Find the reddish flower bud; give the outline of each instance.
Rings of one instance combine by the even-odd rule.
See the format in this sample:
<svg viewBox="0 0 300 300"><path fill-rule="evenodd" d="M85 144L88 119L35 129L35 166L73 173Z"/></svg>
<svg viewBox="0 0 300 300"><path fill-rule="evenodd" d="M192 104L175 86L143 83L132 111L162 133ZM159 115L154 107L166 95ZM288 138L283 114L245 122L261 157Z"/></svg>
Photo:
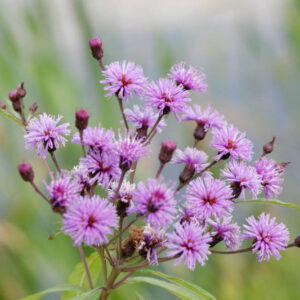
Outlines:
<svg viewBox="0 0 300 300"><path fill-rule="evenodd" d="M19 96L17 92L17 90L14 90L10 91L8 95L10 100L13 102L15 102L19 100Z"/></svg>
<svg viewBox="0 0 300 300"><path fill-rule="evenodd" d="M179 179L181 183L185 183L186 182L192 178L195 172L195 170L193 166L186 165L182 172L181 173L179 177Z"/></svg>
<svg viewBox="0 0 300 300"><path fill-rule="evenodd" d="M278 167L280 173L284 172L286 167L292 162L280 162L282 163L278 163L276 166Z"/></svg>
<svg viewBox="0 0 300 300"><path fill-rule="evenodd" d="M0 101L0 108L4 110L6 109L6 104Z"/></svg>
<svg viewBox="0 0 300 300"><path fill-rule="evenodd" d="M86 129L88 125L89 115L88 111L84 109L80 109L76 111L75 117L76 119L75 124L76 128L80 131Z"/></svg>
<svg viewBox="0 0 300 300"><path fill-rule="evenodd" d="M159 155L159 159L162 164L168 163L172 158L172 156L176 148L176 143L170 140L167 140L162 143L161 148Z"/></svg>
<svg viewBox="0 0 300 300"><path fill-rule="evenodd" d="M266 143L263 147L263 151L264 155L272 153L274 148L274 144L276 139L276 137L273 137L273 138L270 142Z"/></svg>
<svg viewBox="0 0 300 300"><path fill-rule="evenodd" d="M38 107L38 105L36 101L35 103L34 103L30 106L29 111L31 114L31 115L35 113L37 111Z"/></svg>
<svg viewBox="0 0 300 300"><path fill-rule="evenodd" d="M34 178L34 174L33 170L31 166L28 162L24 162L20 164L19 163L18 170L23 180L27 182L32 182Z"/></svg>
<svg viewBox="0 0 300 300"><path fill-rule="evenodd" d="M101 60L103 56L102 42L101 42L100 38L96 37L94 37L90 39L89 44L93 57L98 60Z"/></svg>
<svg viewBox="0 0 300 300"><path fill-rule="evenodd" d="M297 236L294 241L295 246L300 248L300 236Z"/></svg>
<svg viewBox="0 0 300 300"><path fill-rule="evenodd" d="M26 89L24 87L24 82L23 82L18 86L17 91L16 89L19 98L24 98L26 95Z"/></svg>
<svg viewBox="0 0 300 300"><path fill-rule="evenodd" d="M206 132L204 126L204 124L200 124L202 123L198 124L194 131L194 134L193 132L194 138L198 141L203 140L205 138Z"/></svg>

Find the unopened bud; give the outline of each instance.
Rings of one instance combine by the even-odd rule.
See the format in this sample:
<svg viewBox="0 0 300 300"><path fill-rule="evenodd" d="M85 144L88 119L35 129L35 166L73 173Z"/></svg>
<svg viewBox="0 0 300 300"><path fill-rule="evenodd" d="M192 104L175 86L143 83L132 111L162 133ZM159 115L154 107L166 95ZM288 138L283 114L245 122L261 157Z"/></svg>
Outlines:
<svg viewBox="0 0 300 300"><path fill-rule="evenodd" d="M22 104L21 101L13 101L12 104L13 108L15 111L20 113L21 111Z"/></svg>
<svg viewBox="0 0 300 300"><path fill-rule="evenodd" d="M32 182L34 178L34 174L33 170L31 166L28 162L24 162L20 164L19 163L18 170L23 180L27 182Z"/></svg>
<svg viewBox="0 0 300 300"><path fill-rule="evenodd" d="M100 38L96 37L94 37L89 40L89 44L93 57L98 60L101 60L103 56L102 42L101 42Z"/></svg>
<svg viewBox="0 0 300 300"><path fill-rule="evenodd" d="M162 164L165 164L169 162L172 158L172 156L176 148L176 143L170 140L167 140L162 143L161 148L159 155L159 159Z"/></svg>
<svg viewBox="0 0 300 300"><path fill-rule="evenodd" d="M192 178L195 172L195 170L193 166L186 165L182 172L181 173L179 177L179 179L181 183L185 183L186 182Z"/></svg>
<svg viewBox="0 0 300 300"><path fill-rule="evenodd" d="M280 173L284 172L286 167L292 162L282 162L280 163L279 163L276 165Z"/></svg>
<svg viewBox="0 0 300 300"><path fill-rule="evenodd" d="M79 109L78 111L77 109L75 116L76 120L75 122L76 128L80 131L81 131L87 128L88 125L89 115L88 111L84 109Z"/></svg>
<svg viewBox="0 0 300 300"><path fill-rule="evenodd" d="M18 86L17 91L17 93L19 98L24 98L26 95L26 89L24 87L24 82L23 82Z"/></svg>
<svg viewBox="0 0 300 300"><path fill-rule="evenodd" d="M6 104L0 101L0 108L3 110L7 109L6 108Z"/></svg>
<svg viewBox="0 0 300 300"><path fill-rule="evenodd" d="M200 125L199 123L195 129L193 134L195 139L198 141L202 140L204 139L206 135L206 131L204 125L200 123Z"/></svg>
<svg viewBox="0 0 300 300"><path fill-rule="evenodd" d="M300 248L300 236L297 236L294 241L295 246Z"/></svg>
<svg viewBox="0 0 300 300"><path fill-rule="evenodd" d="M38 107L38 105L36 101L35 103L34 103L30 106L29 111L31 114L32 115L37 111Z"/></svg>
<svg viewBox="0 0 300 300"><path fill-rule="evenodd" d="M266 143L263 147L263 151L264 155L272 153L274 148L274 144L276 139L276 137L273 137L273 138L270 142Z"/></svg>
<svg viewBox="0 0 300 300"><path fill-rule="evenodd" d="M19 96L18 95L17 90L14 90L10 91L8 95L10 100L13 102L15 102L19 100Z"/></svg>
<svg viewBox="0 0 300 300"><path fill-rule="evenodd" d="M242 188L239 182L232 182L230 186L232 190L232 195L233 195L232 199L235 199L239 197L242 191Z"/></svg>

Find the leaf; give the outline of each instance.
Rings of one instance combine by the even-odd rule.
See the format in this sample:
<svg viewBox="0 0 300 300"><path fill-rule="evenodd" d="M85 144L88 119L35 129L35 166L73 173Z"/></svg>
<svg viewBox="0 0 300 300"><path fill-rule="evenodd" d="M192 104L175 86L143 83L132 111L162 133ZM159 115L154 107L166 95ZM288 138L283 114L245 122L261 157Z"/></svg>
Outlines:
<svg viewBox="0 0 300 300"><path fill-rule="evenodd" d="M94 289L89 291L81 294L77 296L70 298L73 300L84 300L88 299L99 291L100 291L100 288L96 288Z"/></svg>
<svg viewBox="0 0 300 300"><path fill-rule="evenodd" d="M90 289L90 288L87 276L82 262L79 262L75 267L70 275L68 280L68 284L78 286L82 288L86 291ZM99 277L101 270L101 262L99 256L97 252L94 252L86 259L89 270L92 280L93 284L97 284L96 283ZM67 300L72 299L77 296L79 296L79 293L75 291L76 292L71 292L67 291L62 294L61 299L62 300Z"/></svg>
<svg viewBox="0 0 300 300"><path fill-rule="evenodd" d="M135 295L137 299L138 300L145 300L145 299L141 294L136 291L135 294Z"/></svg>
<svg viewBox="0 0 300 300"><path fill-rule="evenodd" d="M9 113L7 111L0 108L0 114L1 114L12 120L18 124L19 126L23 128L23 125L21 121L20 120Z"/></svg>
<svg viewBox="0 0 300 300"><path fill-rule="evenodd" d="M146 270L141 272L146 273L158 276L168 280L176 284L186 288L201 297L201 299L210 300L216 300L216 298L211 294L207 291L196 285L185 281L182 279L176 277L170 276L160 272L151 270Z"/></svg>
<svg viewBox="0 0 300 300"><path fill-rule="evenodd" d="M291 203L284 202L277 199L272 199L268 200L264 198L260 199L252 200L239 200L234 202L237 203L250 203L267 204L274 204L276 205L289 207L293 209L298 210L300 211L300 207L295 204Z"/></svg>
<svg viewBox="0 0 300 300"><path fill-rule="evenodd" d="M150 277L136 276L138 277L133 277L127 280L127 283L138 283L143 282L141 283L146 283L160 287L165 289L171 293L177 296L178 298L186 300L191 300L204 299L202 298L201 298L193 292L181 286L176 285L163 280L161 280L154 278Z"/></svg>
<svg viewBox="0 0 300 300"><path fill-rule="evenodd" d="M39 299L44 296L51 293L61 292L68 291L83 291L80 287L76 286L73 286L65 284L66 285L61 285L51 288L48 289L31 295L20 299L21 300L35 300Z"/></svg>

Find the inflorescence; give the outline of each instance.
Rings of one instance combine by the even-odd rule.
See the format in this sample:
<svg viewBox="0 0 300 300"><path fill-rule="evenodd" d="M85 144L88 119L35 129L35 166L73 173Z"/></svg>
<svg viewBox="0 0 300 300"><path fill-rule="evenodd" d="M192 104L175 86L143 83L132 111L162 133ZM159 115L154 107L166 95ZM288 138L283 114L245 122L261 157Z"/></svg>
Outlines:
<svg viewBox="0 0 300 300"><path fill-rule="evenodd" d="M26 149L34 150L46 165L50 176L50 181L45 182L45 194L34 184L34 173L30 164L26 162L20 164L18 170L24 181L29 182L38 194L48 202L54 212L62 214L62 230L71 237L75 246L89 246L98 250L104 264L109 263L116 272L133 272L143 267L174 259L176 264L182 261L192 271L198 262L203 266L212 253L237 253L249 251L256 253L259 261L269 260L271 255L280 258L280 252L300 242L289 244L289 232L285 225L263 212L257 219L253 216L246 219L243 231L233 219L237 198L255 199L263 193L268 200L281 194L284 173L287 163L278 163L266 157L273 151L275 138L264 146L261 157L251 164L253 156L253 145L246 135L225 120L224 116L211 107L204 108L196 104L190 106L191 98L190 90L205 92L207 88L205 75L200 69L180 63L172 67L167 77L150 82L144 76L143 69L132 62L114 62L105 66L102 61L103 57L102 43L99 38L92 38L89 43L93 56L98 62L104 78L100 81L109 98L115 97L120 107L122 120L119 132L99 126L88 127L89 113L82 108L75 113L75 126L78 130L71 139L72 144L81 144L83 155L71 170L62 169L54 154L65 145L70 134L69 123L61 123L62 118L43 113L36 116L37 104L31 107L26 119L23 100L26 95L24 83L9 93L9 98L26 131L25 138ZM193 121L195 125L192 144L184 149L177 149L175 141L167 140L162 143L159 155L160 166L156 174L144 182L134 182L136 169L142 158L148 156L152 139L165 128L167 118L174 113L178 122ZM162 178L163 169L167 163L183 165L177 183ZM211 136L212 156L198 149L200 141ZM45 160L48 155L53 160L57 175L53 175ZM124 109L134 95L141 100L139 105ZM213 250L223 241L227 251ZM211 168L219 163L221 171L211 172ZM117 285L108 281L107 291ZM242 243L248 243L248 248L239 248ZM109 293L103 292L102 299Z"/></svg>

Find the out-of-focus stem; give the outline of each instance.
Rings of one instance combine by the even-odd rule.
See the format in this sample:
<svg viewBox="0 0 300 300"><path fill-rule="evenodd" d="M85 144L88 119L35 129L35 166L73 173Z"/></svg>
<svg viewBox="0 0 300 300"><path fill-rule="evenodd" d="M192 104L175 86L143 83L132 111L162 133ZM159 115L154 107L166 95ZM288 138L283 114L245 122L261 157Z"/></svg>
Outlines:
<svg viewBox="0 0 300 300"><path fill-rule="evenodd" d="M129 128L126 117L124 113L123 102L121 98L119 98L119 97L116 93L116 97L117 97L120 108L120 109L124 123L125 127L128 133L129 129Z"/></svg>
<svg viewBox="0 0 300 300"><path fill-rule="evenodd" d="M86 152L83 142L83 130L79 130L80 139L83 155L85 158L86 156Z"/></svg>
<svg viewBox="0 0 300 300"><path fill-rule="evenodd" d="M156 179L159 178L160 175L163 169L165 164L163 164L161 163L159 168L157 172L155 177Z"/></svg>
<svg viewBox="0 0 300 300"><path fill-rule="evenodd" d="M135 175L138 162L136 161L132 163L131 171L129 181L131 184L133 183Z"/></svg>
<svg viewBox="0 0 300 300"><path fill-rule="evenodd" d="M56 159L54 152L50 152L51 157L56 168L59 173L61 173L61 170Z"/></svg>
<svg viewBox="0 0 300 300"><path fill-rule="evenodd" d="M78 246L78 247L81 258L86 272L90 288L91 289L93 289L93 285L90 273L88 267L85 257L85 255L83 249L81 245Z"/></svg>
<svg viewBox="0 0 300 300"><path fill-rule="evenodd" d="M124 179L126 172L127 171L122 170L122 171L119 181L117 188L115 192L115 195L113 201L114 202L117 200L120 189L124 180Z"/></svg>
<svg viewBox="0 0 300 300"><path fill-rule="evenodd" d="M50 204L50 202L48 198L43 194L35 184L32 180L30 183L36 192L37 193L45 200Z"/></svg>
<svg viewBox="0 0 300 300"><path fill-rule="evenodd" d="M101 260L102 266L103 279L104 281L105 286L107 286L107 268L106 261L104 253L104 251L103 247L99 247L101 248L98 248L98 252Z"/></svg>
<svg viewBox="0 0 300 300"><path fill-rule="evenodd" d="M47 159L42 158L42 161L49 175L51 180L53 180L54 179L52 171L51 171L49 166L46 160Z"/></svg>
<svg viewBox="0 0 300 300"><path fill-rule="evenodd" d="M158 125L164 116L164 114L160 114L162 115L159 115L155 123L148 134L143 142L145 145L146 143L149 139L156 129Z"/></svg>
<svg viewBox="0 0 300 300"><path fill-rule="evenodd" d="M210 251L215 254L235 254L247 252L252 250L253 247L251 246L249 247L233 251L223 251L213 250L211 249Z"/></svg>

